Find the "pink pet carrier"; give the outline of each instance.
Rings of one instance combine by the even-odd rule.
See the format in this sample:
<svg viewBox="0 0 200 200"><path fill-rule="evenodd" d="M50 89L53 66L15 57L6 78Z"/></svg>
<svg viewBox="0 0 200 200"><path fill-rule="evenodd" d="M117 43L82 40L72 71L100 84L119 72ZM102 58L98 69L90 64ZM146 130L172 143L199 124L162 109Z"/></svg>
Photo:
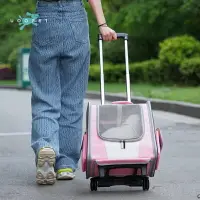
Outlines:
<svg viewBox="0 0 200 200"><path fill-rule="evenodd" d="M91 191L97 191L97 187L108 187L116 185L139 186L143 187L143 190L149 190L149 177L154 177L155 172L158 168L160 157L160 155L163 145L161 134L159 129L155 129L150 102L135 104L131 103L130 88L129 63L128 60L128 35L124 33L118 33L118 38L123 38L125 42L126 74L127 101L117 101L109 104L105 104L103 62L102 38L99 34L100 59L101 77L101 105L91 105L89 102L87 109L87 118L86 131L83 138L82 151L82 168L83 172L86 172L86 179L90 178L90 187Z"/></svg>

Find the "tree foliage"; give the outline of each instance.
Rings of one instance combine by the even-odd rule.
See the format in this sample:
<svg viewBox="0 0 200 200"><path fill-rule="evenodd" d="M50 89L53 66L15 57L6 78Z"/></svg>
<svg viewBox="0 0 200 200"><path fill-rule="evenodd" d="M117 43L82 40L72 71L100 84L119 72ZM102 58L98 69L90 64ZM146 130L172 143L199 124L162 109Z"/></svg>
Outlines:
<svg viewBox="0 0 200 200"><path fill-rule="evenodd" d="M129 34L129 53L130 61L139 61L156 58L159 50L159 42L169 37L186 34L191 35L200 40L200 7L199 0L125 0L102 0L102 2L108 25L117 32L125 32ZM9 54L12 54L13 50L19 46L22 46L26 44L30 44L31 36L31 27L27 27L22 31L19 30L17 20L19 15L25 16L26 12L35 13L35 0L30 1L18 0L2 0L0 8L0 14L1 18L0 23L0 62L8 62ZM104 47L105 51L105 59L111 62L116 63L124 62L124 49L121 41L117 41L110 43L105 43ZM88 16L90 27L90 32L92 55L92 62L98 62L98 44L97 38L98 30L96 20L87 2L85 3L88 14ZM14 23L10 23L10 19L14 19Z"/></svg>

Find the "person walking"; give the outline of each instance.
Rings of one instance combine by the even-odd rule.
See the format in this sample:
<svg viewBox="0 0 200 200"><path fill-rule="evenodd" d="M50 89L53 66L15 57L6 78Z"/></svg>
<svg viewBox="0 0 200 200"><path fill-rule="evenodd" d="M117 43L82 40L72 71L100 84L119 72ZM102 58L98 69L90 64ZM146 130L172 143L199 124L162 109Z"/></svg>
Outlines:
<svg viewBox="0 0 200 200"><path fill-rule="evenodd" d="M90 45L88 19L83 0L38 0L36 6L36 12L40 17L37 19L38 25L33 27L31 49L29 59L29 75L32 91L31 103L32 113L31 147L34 150L36 163L36 182L39 184L54 184L56 180L70 180L74 178L81 152L82 134L83 104L88 82L88 76L90 61ZM107 26L102 7L101 0L87 0L90 5L97 20L97 25L104 41L116 40L117 36L116 32Z"/></svg>

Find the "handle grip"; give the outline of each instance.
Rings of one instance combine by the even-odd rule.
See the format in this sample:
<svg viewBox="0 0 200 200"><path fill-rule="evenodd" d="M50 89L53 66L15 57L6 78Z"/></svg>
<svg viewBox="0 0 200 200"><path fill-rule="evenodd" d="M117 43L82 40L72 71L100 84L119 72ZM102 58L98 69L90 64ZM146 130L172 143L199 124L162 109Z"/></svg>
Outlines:
<svg viewBox="0 0 200 200"><path fill-rule="evenodd" d="M117 38L120 39L128 40L128 34L126 33L117 33ZM103 40L102 36L103 35L99 34L98 35L99 40Z"/></svg>

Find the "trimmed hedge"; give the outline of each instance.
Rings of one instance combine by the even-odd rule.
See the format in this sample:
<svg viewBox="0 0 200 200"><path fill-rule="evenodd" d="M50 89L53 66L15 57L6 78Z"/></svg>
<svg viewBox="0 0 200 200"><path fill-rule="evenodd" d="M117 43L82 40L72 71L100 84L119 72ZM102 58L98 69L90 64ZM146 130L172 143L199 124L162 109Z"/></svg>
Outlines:
<svg viewBox="0 0 200 200"><path fill-rule="evenodd" d="M136 82L134 81L140 82L140 81L144 82L159 83L163 82L164 78L163 70L160 64L160 61L155 59L153 59L151 60L145 61L137 63L134 63L130 65L130 73L131 81Z"/></svg>
<svg viewBox="0 0 200 200"><path fill-rule="evenodd" d="M177 84L176 80L172 81L170 76L165 75L165 68L161 64L159 60L153 59L151 60L138 63L131 63L130 66L130 78L132 83L140 82L153 83L153 84L166 83L166 84L171 83ZM199 85L200 81L200 58L190 58L192 59L187 59L183 61L181 66L180 69L180 77L176 78L182 80L181 84L195 85ZM105 64L104 65L104 81L107 82L125 82L126 74L125 67L126 66L122 64L118 65L114 65L107 63ZM100 66L98 65L91 65L90 69L89 80L92 81L100 81Z"/></svg>
<svg viewBox="0 0 200 200"><path fill-rule="evenodd" d="M124 72L125 74L125 66L121 65L114 65L107 63L105 63L104 66L104 81L107 82L123 82L123 81L125 77ZM90 68L90 72L89 77L90 81L100 81L100 66L98 65L91 65Z"/></svg>
<svg viewBox="0 0 200 200"><path fill-rule="evenodd" d="M133 63L129 66L131 81L135 82L139 82L141 81L145 82L160 83L163 81L162 77L163 77L162 73L162 69L161 69L159 60L148 60L150 61L146 61L137 63ZM126 79L126 72L125 65L123 64L113 65L105 62L104 67L104 81L107 82L124 82ZM91 65L90 69L90 73L89 77L90 81L100 81L100 66L98 65Z"/></svg>

